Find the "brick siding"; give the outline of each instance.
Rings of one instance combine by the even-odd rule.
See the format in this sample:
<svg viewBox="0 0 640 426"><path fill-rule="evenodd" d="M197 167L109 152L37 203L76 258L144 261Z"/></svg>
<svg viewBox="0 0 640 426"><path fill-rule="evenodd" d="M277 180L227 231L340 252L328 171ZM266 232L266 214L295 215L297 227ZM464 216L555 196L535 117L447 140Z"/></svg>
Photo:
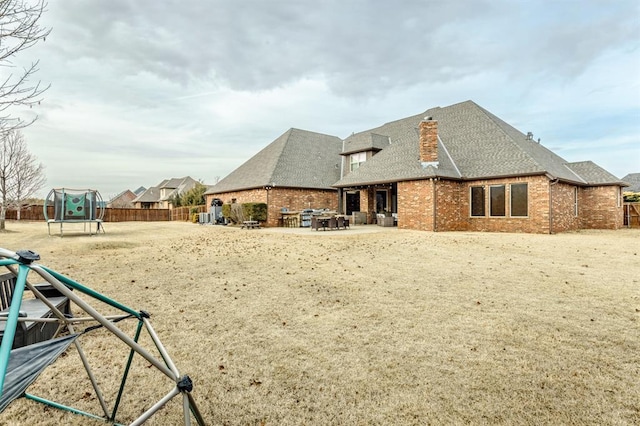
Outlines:
<svg viewBox="0 0 640 426"><path fill-rule="evenodd" d="M623 227L624 217L621 195L621 189L617 186L601 186L599 187L590 187L582 188L579 202L580 207L581 225L582 229L619 229Z"/></svg>
<svg viewBox="0 0 640 426"><path fill-rule="evenodd" d="M429 231L434 231L434 193L435 181L431 180L420 180L416 181L399 182L397 185L398 197L398 227L402 229L409 229Z"/></svg>
<svg viewBox="0 0 640 426"><path fill-rule="evenodd" d="M290 211L298 211L309 208L314 209L328 209L333 211L337 211L338 205L338 194L336 190L303 189L297 188L275 187L268 191L268 202L267 201L267 190L262 188L253 189L249 190L206 195L206 201L209 206L213 198L219 198L225 203L231 203L233 198L238 203L268 203L268 220L265 226L278 226L282 208L286 208Z"/></svg>

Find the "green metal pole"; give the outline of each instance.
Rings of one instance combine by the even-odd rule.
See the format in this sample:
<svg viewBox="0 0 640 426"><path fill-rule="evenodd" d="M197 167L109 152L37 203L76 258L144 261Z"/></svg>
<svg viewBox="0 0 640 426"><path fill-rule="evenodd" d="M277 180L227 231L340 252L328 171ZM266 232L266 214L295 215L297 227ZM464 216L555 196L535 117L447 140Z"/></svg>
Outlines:
<svg viewBox="0 0 640 426"><path fill-rule="evenodd" d="M118 394L115 402L111 417L111 420L114 420L121 400L128 375L135 351L131 349L125 369ZM137 343L139 339L143 325L143 321L139 321L134 338L134 341Z"/></svg>
<svg viewBox="0 0 640 426"><path fill-rule="evenodd" d="M111 306L126 312L134 316L140 320L141 318L140 313L134 310L111 299L106 296L91 289L65 276L42 265L37 265L41 268L63 283L79 291L103 302Z"/></svg>
<svg viewBox="0 0 640 426"><path fill-rule="evenodd" d="M56 408L66 411L102 421L106 421L105 417L101 417L94 414L82 411L78 409L61 404L31 394L25 393L25 398ZM113 423L114 426L125 426L119 423Z"/></svg>
<svg viewBox="0 0 640 426"><path fill-rule="evenodd" d="M0 397L3 393L3 388L11 350L13 345L22 299L29 267L24 265L20 264L16 284L12 298L8 317L6 323L4 332L0 346Z"/></svg>

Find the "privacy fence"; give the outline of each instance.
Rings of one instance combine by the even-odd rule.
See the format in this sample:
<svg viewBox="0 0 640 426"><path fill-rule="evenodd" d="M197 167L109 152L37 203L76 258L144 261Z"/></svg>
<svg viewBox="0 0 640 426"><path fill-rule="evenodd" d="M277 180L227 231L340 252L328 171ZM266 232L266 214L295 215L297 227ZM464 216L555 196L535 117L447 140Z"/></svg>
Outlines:
<svg viewBox="0 0 640 426"><path fill-rule="evenodd" d="M185 221L192 220L192 213L207 212L207 206L203 205L202 206L182 207L171 209L145 209L123 208L105 208L104 222L110 222L141 221ZM44 221L45 219L42 206L32 206L20 210L20 220L31 221ZM16 210L8 210L6 213L6 220L17 220L18 216ZM54 217L54 206L48 206L47 212L49 217Z"/></svg>
<svg viewBox="0 0 640 426"><path fill-rule="evenodd" d="M624 226L634 228L640 228L640 203L624 203Z"/></svg>

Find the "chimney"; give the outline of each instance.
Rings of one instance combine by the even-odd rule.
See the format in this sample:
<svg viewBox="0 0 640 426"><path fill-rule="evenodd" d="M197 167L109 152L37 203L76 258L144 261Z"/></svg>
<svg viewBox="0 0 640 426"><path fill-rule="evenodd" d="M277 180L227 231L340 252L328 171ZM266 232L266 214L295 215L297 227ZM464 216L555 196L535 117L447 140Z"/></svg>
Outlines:
<svg viewBox="0 0 640 426"><path fill-rule="evenodd" d="M438 163L438 122L432 119L432 117L425 117L425 119L420 122L419 131L420 155L420 160L423 166L432 165L437 167Z"/></svg>

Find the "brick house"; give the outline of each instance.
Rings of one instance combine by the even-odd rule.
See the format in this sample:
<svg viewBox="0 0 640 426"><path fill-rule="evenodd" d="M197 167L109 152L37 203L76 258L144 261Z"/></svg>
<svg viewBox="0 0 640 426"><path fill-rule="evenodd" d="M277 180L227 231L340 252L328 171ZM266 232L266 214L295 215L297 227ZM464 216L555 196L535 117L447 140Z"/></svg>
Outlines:
<svg viewBox="0 0 640 426"><path fill-rule="evenodd" d="M260 202L268 204L266 226L277 226L283 209L298 211L309 208L337 210L338 204L337 189L330 186L340 179L340 155L342 148L342 140L337 137L292 128L279 137L204 193L208 206L215 197L226 203L239 203Z"/></svg>
<svg viewBox="0 0 640 426"><path fill-rule="evenodd" d="M263 201L269 205L269 225L274 226L280 207L303 208L322 208L326 205L303 202L320 197L336 197L323 203L343 213L363 212L371 224L380 213L396 216L398 228L434 231L490 231L550 233L581 229L618 229L623 225L622 187L627 185L591 161L569 163L536 141L531 133L524 134L470 100L454 105L429 109L423 113L388 123L370 130L355 133L343 140L332 136L315 134L304 143L288 142L301 149L281 149L288 144L281 141L291 130L232 173L206 194L214 196L234 197L238 202ZM274 197L274 164L297 165L296 182L305 182L312 176L325 175L323 192L317 193L320 188L303 185L285 188L296 189L295 200L303 201L294 205L292 194ZM306 151L317 144L316 139L329 141L339 160L335 160L329 149L320 163ZM253 185L241 184L242 180L253 181ZM330 183L330 176L338 176Z"/></svg>

